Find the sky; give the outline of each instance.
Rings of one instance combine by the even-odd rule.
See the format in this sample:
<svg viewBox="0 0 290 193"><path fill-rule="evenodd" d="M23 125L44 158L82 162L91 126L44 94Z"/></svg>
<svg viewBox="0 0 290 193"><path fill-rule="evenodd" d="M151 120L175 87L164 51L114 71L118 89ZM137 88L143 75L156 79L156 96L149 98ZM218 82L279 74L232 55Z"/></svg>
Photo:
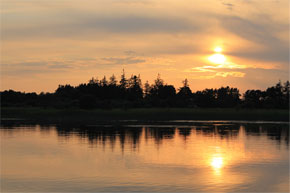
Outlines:
<svg viewBox="0 0 290 193"><path fill-rule="evenodd" d="M188 79L190 87L193 91L224 86L238 87L242 93L248 89L263 89L276 84L279 80L284 81L289 80L289 0L283 0L80 0L1 0L1 90L11 89L19 91L32 92L54 92L59 84L70 84L75 86L81 83L85 83L93 77L101 79L104 75L108 78L113 74L119 79L124 68L127 78L134 74L140 74L144 84L147 79L152 84L159 72L166 83L173 85L177 88L183 85L181 80Z"/></svg>

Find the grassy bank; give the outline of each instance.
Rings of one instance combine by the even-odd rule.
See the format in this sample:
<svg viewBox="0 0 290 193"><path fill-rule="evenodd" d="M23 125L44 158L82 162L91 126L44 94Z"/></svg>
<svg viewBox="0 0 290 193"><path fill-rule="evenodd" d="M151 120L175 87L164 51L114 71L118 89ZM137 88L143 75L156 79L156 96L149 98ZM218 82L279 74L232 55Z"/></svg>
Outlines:
<svg viewBox="0 0 290 193"><path fill-rule="evenodd" d="M1 119L22 119L34 121L43 121L55 123L62 122L80 122L84 121L91 122L103 120L178 120L253 120L276 121L289 121L289 110L273 109L202 109L196 108L192 109L186 108L170 108L168 109L164 108L132 109L115 109L109 110L97 109L91 110L73 109L29 108L1 108Z"/></svg>

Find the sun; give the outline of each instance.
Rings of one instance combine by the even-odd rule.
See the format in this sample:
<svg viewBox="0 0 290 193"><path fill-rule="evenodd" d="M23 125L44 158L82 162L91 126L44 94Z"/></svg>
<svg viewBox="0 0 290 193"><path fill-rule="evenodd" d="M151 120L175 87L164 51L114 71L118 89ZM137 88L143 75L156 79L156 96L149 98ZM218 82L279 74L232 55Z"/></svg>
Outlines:
<svg viewBox="0 0 290 193"><path fill-rule="evenodd" d="M218 46L214 48L214 50L215 54L209 56L208 59L211 63L212 63L220 65L225 64L226 60L226 57L221 53L223 50L224 49L220 46Z"/></svg>
<svg viewBox="0 0 290 193"><path fill-rule="evenodd" d="M217 53L215 54L214 54L208 57L208 60L213 63L216 64L224 64L226 62L226 58L223 54Z"/></svg>
<svg viewBox="0 0 290 193"><path fill-rule="evenodd" d="M224 50L220 47L215 47L214 50L215 52L220 53Z"/></svg>

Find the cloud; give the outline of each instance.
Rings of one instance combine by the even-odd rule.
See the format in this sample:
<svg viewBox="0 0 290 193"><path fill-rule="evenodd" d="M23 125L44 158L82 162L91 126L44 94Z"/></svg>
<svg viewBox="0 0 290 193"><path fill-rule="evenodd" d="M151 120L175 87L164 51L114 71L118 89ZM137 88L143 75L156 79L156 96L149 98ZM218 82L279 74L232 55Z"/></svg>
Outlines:
<svg viewBox="0 0 290 193"><path fill-rule="evenodd" d="M59 61L26 61L27 62L23 62L5 63L1 65L5 68L14 67L32 68L41 68L45 67L52 68L70 68L72 67L68 64L63 63Z"/></svg>
<svg viewBox="0 0 290 193"><path fill-rule="evenodd" d="M70 58L59 58L54 60L44 61L36 61L14 62L6 62L2 64L2 75L7 76L16 76L38 75L50 73L69 73L79 71L77 72L89 70L97 68L102 69L109 69L110 67L114 67L118 65L133 65L145 63L146 59L135 56L125 56L123 57L109 57L97 59L88 57L88 58L79 57L74 57L74 59ZM134 55L138 54L136 52L131 51L126 54Z"/></svg>
<svg viewBox="0 0 290 193"><path fill-rule="evenodd" d="M199 71L186 71L191 73L191 78L196 79L212 79L217 77L221 77L225 78L230 76L232 77L236 77L241 78L245 76L246 74L245 72L235 71L229 71L228 69L210 70L206 69L202 69Z"/></svg>
<svg viewBox="0 0 290 193"><path fill-rule="evenodd" d="M277 37L277 32L282 31L288 31L289 33L288 25L283 25L275 23L272 19L266 16L260 17L255 20L250 20L235 16L222 16L221 20L221 24L223 28L236 35L242 38L257 44L263 48L259 50L255 50L250 48L247 50L240 50L236 52L229 52L231 55L263 61L283 62L288 64L289 60L289 41L283 40Z"/></svg>
<svg viewBox="0 0 290 193"><path fill-rule="evenodd" d="M289 70L275 69L253 68L242 68L238 69L238 68L234 69L224 68L213 68L204 66L202 67L197 67L190 69L185 70L186 73L189 73L191 78L194 79L212 79L220 77L223 78L235 77L236 78L242 78L243 85L247 85L251 86L248 88L262 88L264 84L265 85L270 86L268 85L273 85L274 83L280 81L278 80L284 81L288 80L289 76Z"/></svg>
<svg viewBox="0 0 290 193"><path fill-rule="evenodd" d="M110 57L108 58L102 58L103 61L108 62L107 64L115 65L119 65L134 64L143 63L147 61L145 59L141 59L136 57Z"/></svg>
<svg viewBox="0 0 290 193"><path fill-rule="evenodd" d="M45 66L49 63L41 61L34 62L36 61L29 61L25 62L20 62L8 63L4 63L0 64L5 68L6 67L40 67Z"/></svg>
<svg viewBox="0 0 290 193"><path fill-rule="evenodd" d="M50 74L48 73L54 74L59 73L63 73L67 72L66 70L61 68L62 69L54 69L56 70L50 69L45 69L41 68L31 69L19 68L15 68L17 69L2 69L1 75L6 78L9 77L9 78L14 77L23 77L28 78L26 77L32 78L30 77L40 76L44 74Z"/></svg>
<svg viewBox="0 0 290 193"><path fill-rule="evenodd" d="M47 21L30 21L21 25L10 26L10 22L4 17L2 24L3 25L2 32L2 39L7 40L29 38L35 39L36 38L69 38L73 37L86 38L94 36L97 34L102 34L107 36L110 34L145 34L156 33L171 34L180 33L197 32L201 30L201 23L191 21L187 18L183 18L159 16L132 15L128 16L124 15L119 15L108 17L101 17L97 15L84 16L72 15L76 18L72 18L62 21L53 22ZM19 22L26 19L17 18L14 22Z"/></svg>
<svg viewBox="0 0 290 193"><path fill-rule="evenodd" d="M239 77L244 77L245 75L245 73L241 72L218 72L217 71L216 76L226 77L228 76Z"/></svg>
<svg viewBox="0 0 290 193"><path fill-rule="evenodd" d="M84 27L88 27L89 26L96 29L101 29L112 32L117 33L138 33L163 32L167 33L174 32L172 33L179 32L190 31L194 31L198 29L198 27L185 18L169 18L160 16L156 17L144 16L140 16L134 15L136 16L127 16L111 18L101 18L103 19L95 18L89 19L83 23Z"/></svg>
<svg viewBox="0 0 290 193"><path fill-rule="evenodd" d="M234 6L234 4L230 3L228 3L222 2L223 5L226 6L227 9L232 11Z"/></svg>
<svg viewBox="0 0 290 193"><path fill-rule="evenodd" d="M198 73L211 72L215 72L221 70L228 70L243 69L247 68L245 65L241 65L230 62L226 62L223 64L211 65L207 65L196 67L194 67L190 69L184 70L187 72L194 72Z"/></svg>
<svg viewBox="0 0 290 193"><path fill-rule="evenodd" d="M65 64L53 64L51 65L46 66L51 69L66 69L71 68L73 67Z"/></svg>
<svg viewBox="0 0 290 193"><path fill-rule="evenodd" d="M151 0L114 0L114 3L118 4L122 4L127 6L130 5L149 5L153 4L153 1Z"/></svg>
<svg viewBox="0 0 290 193"><path fill-rule="evenodd" d="M195 76L193 77L196 79L212 79L217 77L221 77L225 78L230 76L235 77L241 78L245 76L246 73L245 72L241 72L241 69L246 69L246 66L236 64L228 62L224 64L214 65L210 65L198 67L194 67L190 69L184 71L190 73Z"/></svg>
<svg viewBox="0 0 290 193"><path fill-rule="evenodd" d="M136 56L138 54L136 52L131 50L126 50L128 51L124 51L125 54L131 56Z"/></svg>
<svg viewBox="0 0 290 193"><path fill-rule="evenodd" d="M241 72L217 72L211 75L203 75L194 77L194 79L211 79L215 78L220 77L226 78L230 76L233 77L241 78L245 76L245 73Z"/></svg>
<svg viewBox="0 0 290 193"><path fill-rule="evenodd" d="M67 71L69 69L73 68L73 65L71 65L57 61L25 61L27 62L22 62L6 63L2 64L2 75L5 76L20 76L35 75L39 75L45 73L59 73Z"/></svg>

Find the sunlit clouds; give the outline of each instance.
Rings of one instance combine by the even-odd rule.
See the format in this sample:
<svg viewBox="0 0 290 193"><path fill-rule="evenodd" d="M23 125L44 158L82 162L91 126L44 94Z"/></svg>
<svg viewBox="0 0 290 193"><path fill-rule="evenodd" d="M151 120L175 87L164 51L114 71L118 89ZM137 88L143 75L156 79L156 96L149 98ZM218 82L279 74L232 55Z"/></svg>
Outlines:
<svg viewBox="0 0 290 193"><path fill-rule="evenodd" d="M178 88L184 78L188 78L190 87L193 91L207 88L213 88L227 85L237 87L243 90L253 88L265 88L280 80L288 80L289 48L289 29L288 25L289 13L289 0L271 1L262 2L258 0L247 1L241 0L229 0L225 1L215 0L198 0L193 3L183 0L170 0L166 1L148 0L107 0L85 1L47 0L37 1L3 0L1 8L1 60L2 84L1 89L11 89L25 91L54 91L59 84L69 84L76 85L87 81L92 77L110 76L114 73L119 78L123 68L127 75L140 74L143 81L153 82L159 72L166 82Z"/></svg>
<svg viewBox="0 0 290 193"><path fill-rule="evenodd" d="M208 56L207 59L208 61L203 62L209 64L199 67L194 67L190 69L187 69L186 72L199 73L200 75L195 77L195 78L204 79L213 79L219 77L224 77L222 78L231 77L236 77L241 78L245 76L245 72L236 71L240 69L245 69L249 66L236 64L228 60L225 55L222 54L223 49L219 46L214 48L214 52L216 52Z"/></svg>

